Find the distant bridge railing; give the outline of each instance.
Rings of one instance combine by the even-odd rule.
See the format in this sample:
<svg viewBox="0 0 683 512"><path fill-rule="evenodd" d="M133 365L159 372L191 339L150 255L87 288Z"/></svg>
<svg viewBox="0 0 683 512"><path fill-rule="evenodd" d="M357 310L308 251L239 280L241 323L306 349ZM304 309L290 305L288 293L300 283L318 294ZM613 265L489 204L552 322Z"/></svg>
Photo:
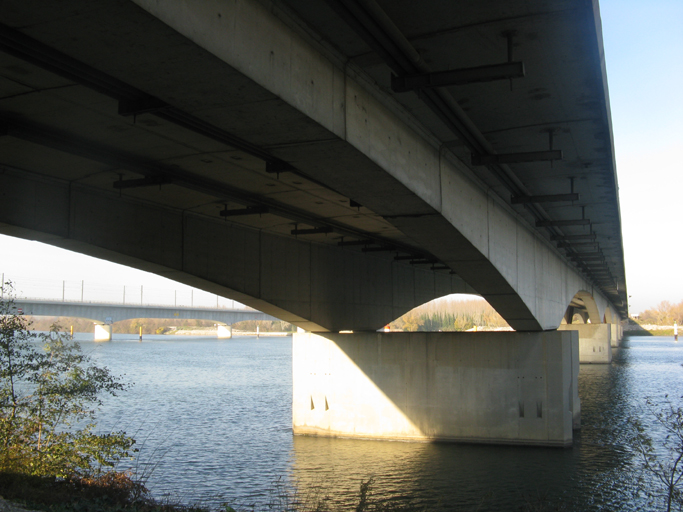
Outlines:
<svg viewBox="0 0 683 512"><path fill-rule="evenodd" d="M180 284L176 287L161 288L124 284L118 286L85 281L35 278L2 274L2 283L12 281L14 296L19 300L56 301L69 303L112 304L132 306L155 306L218 309L252 309L236 301ZM0 292L5 296L7 290Z"/></svg>

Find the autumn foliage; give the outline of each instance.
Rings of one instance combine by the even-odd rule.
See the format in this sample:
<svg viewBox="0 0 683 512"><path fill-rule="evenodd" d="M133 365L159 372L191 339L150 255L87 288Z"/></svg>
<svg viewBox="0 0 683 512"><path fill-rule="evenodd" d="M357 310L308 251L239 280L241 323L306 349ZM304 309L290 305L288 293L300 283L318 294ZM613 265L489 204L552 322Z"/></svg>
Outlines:
<svg viewBox="0 0 683 512"><path fill-rule="evenodd" d="M645 311L639 315L639 319L640 323L645 324L666 325L671 326L675 322L679 325L683 324L683 301L677 304L672 304L668 301L662 301L657 306Z"/></svg>
<svg viewBox="0 0 683 512"><path fill-rule="evenodd" d="M485 301L480 299L460 300L451 297L447 297L429 302L412 310L390 324L390 328L394 330L415 331L464 331L476 328L500 328L509 327L506 321Z"/></svg>

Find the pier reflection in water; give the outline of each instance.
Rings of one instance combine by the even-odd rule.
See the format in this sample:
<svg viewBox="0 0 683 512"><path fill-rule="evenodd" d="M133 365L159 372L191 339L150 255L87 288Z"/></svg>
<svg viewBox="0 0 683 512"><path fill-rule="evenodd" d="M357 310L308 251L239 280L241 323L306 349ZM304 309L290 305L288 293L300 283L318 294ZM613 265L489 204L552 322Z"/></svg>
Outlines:
<svg viewBox="0 0 683 512"><path fill-rule="evenodd" d="M140 344L120 338L109 344L84 343L84 348L115 373L124 373L137 384L130 391L108 401L98 423L104 428L125 428L143 442L143 459L159 446L164 454L148 485L157 496L168 494L189 500L205 497L216 505L228 498L232 503L267 508L275 480L298 486L302 493L321 492L344 509L356 504L360 482L375 477L374 497L402 501L437 510L518 510L527 500L566 505L566 510L644 510L642 500L634 499L631 465L633 458L625 442L626 419L633 413L641 414L646 395L662 401L664 395L683 396L683 345L666 338L631 339L615 351L612 365L582 365L578 381L582 405L582 430L576 434L574 446L568 449L352 440L291 436L291 340L241 338L225 341L158 336Z"/></svg>

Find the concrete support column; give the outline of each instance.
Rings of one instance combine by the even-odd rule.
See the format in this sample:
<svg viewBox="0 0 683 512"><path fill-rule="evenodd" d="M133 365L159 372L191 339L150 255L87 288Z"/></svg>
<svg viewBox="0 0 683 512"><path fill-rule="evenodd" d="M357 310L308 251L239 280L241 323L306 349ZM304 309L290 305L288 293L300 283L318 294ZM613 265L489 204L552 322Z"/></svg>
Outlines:
<svg viewBox="0 0 683 512"><path fill-rule="evenodd" d="M217 329L217 338L220 339L228 339L232 338L232 326L230 325L226 325L218 324Z"/></svg>
<svg viewBox="0 0 683 512"><path fill-rule="evenodd" d="M326 334L296 333L293 338L293 430L295 434L420 441L429 440L555 446L572 445L572 428L580 425L580 409L577 384L579 366L577 333L571 332L547 331L535 333L380 333Z"/></svg>
<svg viewBox="0 0 683 512"><path fill-rule="evenodd" d="M579 357L580 363L611 363L612 359L611 342L612 328L610 324L563 324L558 327L558 331L576 331L579 335Z"/></svg>
<svg viewBox="0 0 683 512"><path fill-rule="evenodd" d="M614 323L611 323L607 325L611 326L610 327L610 335L611 347L618 347L619 345L620 340L619 331L619 325Z"/></svg>
<svg viewBox="0 0 683 512"><path fill-rule="evenodd" d="M111 341L112 337L112 326L107 324L95 324L94 335L94 341Z"/></svg>

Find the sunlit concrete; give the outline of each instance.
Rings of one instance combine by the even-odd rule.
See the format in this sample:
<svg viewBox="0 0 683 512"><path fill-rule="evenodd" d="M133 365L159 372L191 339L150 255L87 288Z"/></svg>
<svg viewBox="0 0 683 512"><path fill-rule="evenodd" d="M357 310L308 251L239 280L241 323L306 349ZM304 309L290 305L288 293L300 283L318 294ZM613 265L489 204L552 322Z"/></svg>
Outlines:
<svg viewBox="0 0 683 512"><path fill-rule="evenodd" d="M109 324L101 324L95 323L94 328L94 341L99 342L111 341L112 337L112 326Z"/></svg>
<svg viewBox="0 0 683 512"><path fill-rule="evenodd" d="M579 366L578 337L575 332L548 331L540 333L412 333L295 334L293 342L293 426L294 434L422 441L440 441L567 446L572 444L572 428L580 426L580 409L577 385Z"/></svg>
<svg viewBox="0 0 683 512"><path fill-rule="evenodd" d="M230 325L226 325L218 324L217 327L217 338L220 339L228 339L232 338L232 326Z"/></svg>
<svg viewBox="0 0 683 512"><path fill-rule="evenodd" d="M574 331L578 333L579 337L579 355L580 363L595 363L602 364L611 363L612 359L612 346L611 337L613 330L612 324L564 324L559 327L557 331Z"/></svg>

